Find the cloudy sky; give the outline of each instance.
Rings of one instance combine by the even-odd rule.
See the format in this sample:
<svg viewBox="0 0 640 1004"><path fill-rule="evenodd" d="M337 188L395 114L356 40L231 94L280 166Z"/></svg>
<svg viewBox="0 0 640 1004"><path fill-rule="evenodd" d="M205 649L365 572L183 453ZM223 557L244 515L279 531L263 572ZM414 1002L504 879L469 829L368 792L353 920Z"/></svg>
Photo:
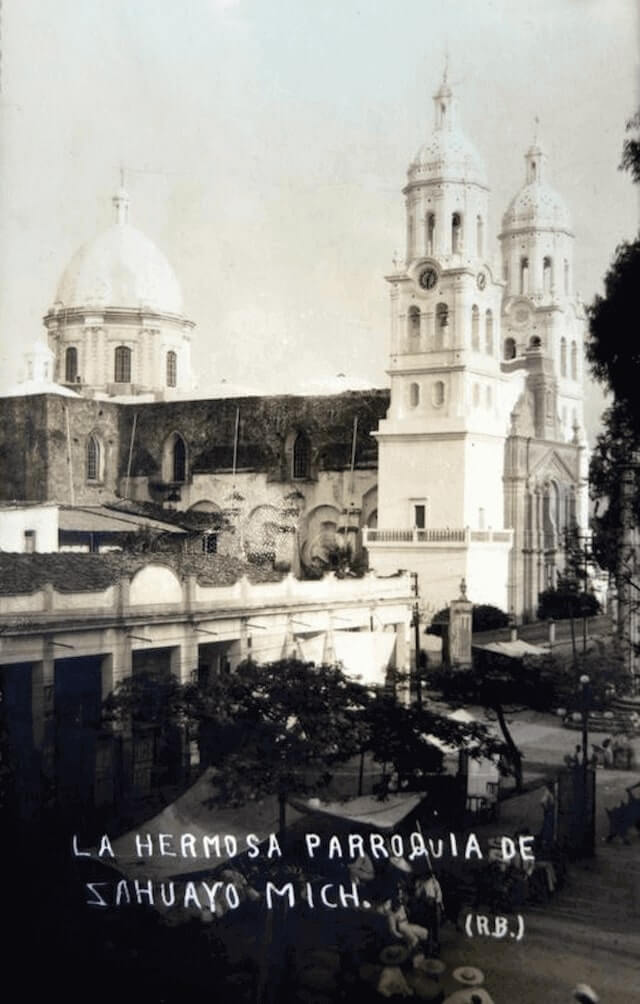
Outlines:
<svg viewBox="0 0 640 1004"><path fill-rule="evenodd" d="M1 182L0 329L3 386L16 380L23 351L42 333L41 318L53 301L60 274L78 246L112 221L111 198L123 163L132 200L131 220L164 250L182 283L187 315L196 322L194 357L202 390L225 379L270 391L298 391L340 372L381 385L385 380L388 327L388 293L383 278L404 238L403 186L409 161L432 127L432 96L441 78L446 50L464 127L487 163L492 190L491 229L497 235L502 212L524 180L523 153L531 141L537 114L554 186L565 196L576 226L576 283L587 303L595 296L616 244L638 230L638 199L629 179L617 170L625 123L638 102L638 29L635 0L359 0L94 0L5 0L3 10Z"/></svg>

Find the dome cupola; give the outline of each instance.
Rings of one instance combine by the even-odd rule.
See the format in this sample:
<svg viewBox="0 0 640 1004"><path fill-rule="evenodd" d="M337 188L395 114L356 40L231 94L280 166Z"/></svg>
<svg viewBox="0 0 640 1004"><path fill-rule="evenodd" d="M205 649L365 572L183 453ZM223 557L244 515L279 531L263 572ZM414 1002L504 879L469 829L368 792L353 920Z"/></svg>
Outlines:
<svg viewBox="0 0 640 1004"><path fill-rule="evenodd" d="M571 232L571 221L568 209L563 199L546 181L546 153L537 141L525 153L526 173L526 180L524 185L512 200L503 218L503 232L526 229L550 229Z"/></svg>
<svg viewBox="0 0 640 1004"><path fill-rule="evenodd" d="M434 107L434 129L430 139L419 148L408 170L408 183L436 179L464 181L469 183L474 182L486 187L487 179L485 165L473 145L459 126L457 103L447 79L446 70L442 83L433 97Z"/></svg>
<svg viewBox="0 0 640 1004"><path fill-rule="evenodd" d="M82 393L115 395L119 397L144 394L157 398L171 397L191 389L190 333L194 323L184 318L182 295L175 273L164 255L151 240L129 222L129 196L122 182L113 199L115 222L78 250L65 270L58 285L54 303L44 319L55 360L56 380Z"/></svg>
<svg viewBox="0 0 640 1004"><path fill-rule="evenodd" d="M54 309L101 308L125 308L162 314L181 315L183 308L181 290L174 272L163 254L148 237L129 223L129 196L122 185L113 199L117 219L112 225L78 250L65 270L57 289Z"/></svg>

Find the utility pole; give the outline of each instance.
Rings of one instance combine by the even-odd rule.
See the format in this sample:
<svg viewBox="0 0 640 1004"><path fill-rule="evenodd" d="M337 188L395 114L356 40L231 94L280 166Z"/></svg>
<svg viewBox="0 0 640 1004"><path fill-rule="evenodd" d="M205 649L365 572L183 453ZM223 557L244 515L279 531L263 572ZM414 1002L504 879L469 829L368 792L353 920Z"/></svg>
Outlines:
<svg viewBox="0 0 640 1004"><path fill-rule="evenodd" d="M421 653L420 644L420 611L418 593L418 576L416 572L411 572L412 586L415 599L413 607L413 613L412 624L414 628L414 673L416 700L416 705L420 711L422 708L422 687L420 657Z"/></svg>

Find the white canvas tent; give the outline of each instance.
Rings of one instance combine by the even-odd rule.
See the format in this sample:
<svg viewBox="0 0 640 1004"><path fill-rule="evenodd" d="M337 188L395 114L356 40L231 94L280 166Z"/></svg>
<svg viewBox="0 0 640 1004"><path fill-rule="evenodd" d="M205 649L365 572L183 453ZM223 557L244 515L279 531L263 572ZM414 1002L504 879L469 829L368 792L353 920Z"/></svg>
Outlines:
<svg viewBox="0 0 640 1004"><path fill-rule="evenodd" d="M336 663L341 664L347 676L367 686L381 686L385 685L387 670L395 647L395 633L383 631L362 631L335 630L307 638L297 638L303 660L319 665L323 663Z"/></svg>
<svg viewBox="0 0 640 1004"><path fill-rule="evenodd" d="M320 802L317 798L305 801L298 799L289 799L289 803L300 812L311 813L372 828L381 831L391 831L417 807L425 798L424 794L399 794L389 796L383 800L370 796L362 796L344 801Z"/></svg>
<svg viewBox="0 0 640 1004"><path fill-rule="evenodd" d="M233 840L225 842L221 839L221 855L207 858L202 852L202 837L219 835L235 838L239 854L246 850L246 836L254 833L260 842L278 831L278 802L275 796L251 802L239 807L219 808L208 804L215 790L212 783L213 769L209 768L192 787L153 818L139 825L113 842L118 870L131 878L140 877L160 881L198 873L210 873L233 857ZM159 834L172 835L174 849L178 849L182 834L194 834L197 857L160 855L159 850ZM152 856L137 856L136 834L143 840L150 836L155 850ZM287 823L292 823L301 817L295 810L288 813Z"/></svg>

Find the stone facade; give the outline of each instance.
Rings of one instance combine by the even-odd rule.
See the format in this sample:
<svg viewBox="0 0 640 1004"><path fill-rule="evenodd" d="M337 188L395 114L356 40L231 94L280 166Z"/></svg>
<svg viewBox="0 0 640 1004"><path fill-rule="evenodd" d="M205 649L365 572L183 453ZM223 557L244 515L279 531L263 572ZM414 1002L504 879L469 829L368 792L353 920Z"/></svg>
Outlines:
<svg viewBox="0 0 640 1004"><path fill-rule="evenodd" d="M0 452L6 474L1 489L4 500L24 499L72 504L102 504L122 497L181 510L192 508L223 513L236 532L236 552L258 558L263 552L296 569L300 561L309 566L338 542L349 542L353 551L359 550L361 528L375 525L377 505L377 448L372 433L388 407L389 395L383 389L320 397L274 397L131 404L86 398L66 398L54 394L0 399Z"/></svg>
<svg viewBox="0 0 640 1004"><path fill-rule="evenodd" d="M172 674L184 683L197 679L203 688L214 675L231 669L250 655L263 662L294 656L307 659L308 646L318 643L320 653L348 638L354 655L344 668L351 675L362 672L363 655L377 643L384 656L377 669L383 684L387 667L407 671L409 664L408 638L413 599L410 577L340 579L330 575L318 581L299 582L291 575L265 581L265 572L220 559L201 565L202 575L195 566L130 560L130 556L58 555L26 555L1 562L8 572L0 586L0 627L4 639L0 656L0 710L11 708L12 717L6 721L16 772L18 809L28 815L39 812L45 781L58 802L77 811L85 804L108 805L119 799L113 780L119 775L125 797L149 795L158 766L153 749L153 728L101 722L101 701L121 682L150 672L164 680ZM198 741L184 735L173 781L183 781L198 763Z"/></svg>

